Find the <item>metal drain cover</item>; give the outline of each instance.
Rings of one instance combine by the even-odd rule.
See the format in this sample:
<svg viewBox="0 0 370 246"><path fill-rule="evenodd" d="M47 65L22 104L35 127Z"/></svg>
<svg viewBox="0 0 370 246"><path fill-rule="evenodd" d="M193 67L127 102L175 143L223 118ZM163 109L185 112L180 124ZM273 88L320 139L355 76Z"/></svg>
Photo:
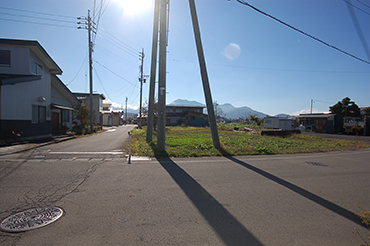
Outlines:
<svg viewBox="0 0 370 246"><path fill-rule="evenodd" d="M26 231L39 228L47 225L55 221L61 217L63 213L62 209L55 207L47 207L45 208L36 208L27 210L10 216L1 222L0 227L1 230L7 232L19 232Z"/></svg>

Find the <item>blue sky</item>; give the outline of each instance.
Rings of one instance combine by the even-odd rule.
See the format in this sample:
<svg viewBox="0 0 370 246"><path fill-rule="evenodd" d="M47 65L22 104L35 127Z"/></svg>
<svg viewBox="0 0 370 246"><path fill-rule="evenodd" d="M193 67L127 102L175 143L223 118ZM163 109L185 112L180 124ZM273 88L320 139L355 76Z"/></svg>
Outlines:
<svg viewBox="0 0 370 246"><path fill-rule="evenodd" d="M343 54L301 34L281 24L234 0L195 0L196 4L213 99L220 104L230 103L237 107L246 106L270 115L281 113L294 114L301 112L309 112L311 99L315 100L313 105L314 111L321 112L328 111L330 106L346 97L350 97L360 106L370 106L370 65ZM129 104L134 107L139 105L139 52L144 49L144 73L149 75L152 37L154 0L134 0L141 3L139 9L127 5L130 0L105 0L97 35L95 39L94 60L94 91L104 94L108 100L124 106L126 96ZM14 0L0 2L0 38L8 38L38 40L64 72L60 77L72 92L88 92L87 30L77 29L77 16L87 16L88 8L93 12L95 0ZM369 61L345 1L339 0L250 0L249 3L261 10L305 32L353 55ZM187 0L172 0L170 6L169 43L167 57L167 104L179 98L205 103L189 9ZM364 11L353 9L367 43L370 47L370 0L351 0L352 4ZM148 84L144 84L143 95L144 102L148 97ZM96 6L100 5L101 0L96 0Z"/></svg>

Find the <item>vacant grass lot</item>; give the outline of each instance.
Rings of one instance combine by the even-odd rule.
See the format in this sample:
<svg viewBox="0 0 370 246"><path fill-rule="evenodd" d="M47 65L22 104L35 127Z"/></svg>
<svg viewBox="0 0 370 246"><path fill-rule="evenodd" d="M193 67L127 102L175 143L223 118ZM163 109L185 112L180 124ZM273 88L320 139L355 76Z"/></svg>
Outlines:
<svg viewBox="0 0 370 246"><path fill-rule="evenodd" d="M209 156L232 155L251 155L274 154L308 153L315 152L323 152L365 148L370 147L370 145L360 142L327 139L297 134L285 137L264 136L254 133L237 132L228 130L228 127L222 126L219 129L219 134L222 150L218 150L213 147L211 133L209 128L182 127L170 127L166 128L166 152L159 153L156 149L156 135L154 135L152 144L146 143L146 128L133 130L132 143L132 154L136 156L141 156L162 157L166 156L173 157L190 157Z"/></svg>

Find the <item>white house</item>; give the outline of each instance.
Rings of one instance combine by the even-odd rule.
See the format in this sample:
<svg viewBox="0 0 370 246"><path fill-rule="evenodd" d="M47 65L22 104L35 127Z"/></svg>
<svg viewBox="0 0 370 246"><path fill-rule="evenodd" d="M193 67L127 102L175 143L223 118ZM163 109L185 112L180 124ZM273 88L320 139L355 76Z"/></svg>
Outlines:
<svg viewBox="0 0 370 246"><path fill-rule="evenodd" d="M7 39L0 39L0 123L2 136L7 132L16 130L22 132L21 137L27 139L52 136L52 121L53 113L58 113L67 115L71 115L72 106L78 104L78 101L55 75L62 74L62 70L39 43L38 41ZM67 118L58 122L60 128L62 123L69 127L71 126L71 117L67 122Z"/></svg>

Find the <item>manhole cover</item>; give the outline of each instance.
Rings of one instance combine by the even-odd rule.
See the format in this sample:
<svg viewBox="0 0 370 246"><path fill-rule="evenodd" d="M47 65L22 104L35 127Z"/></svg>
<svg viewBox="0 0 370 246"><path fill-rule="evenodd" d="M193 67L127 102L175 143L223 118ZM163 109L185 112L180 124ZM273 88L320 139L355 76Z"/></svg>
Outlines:
<svg viewBox="0 0 370 246"><path fill-rule="evenodd" d="M306 162L306 164L317 166L320 166L327 167L328 165L322 163L314 162Z"/></svg>
<svg viewBox="0 0 370 246"><path fill-rule="evenodd" d="M36 208L27 210L10 216L1 222L0 227L1 230L7 232L20 232L34 229L42 227L47 225L55 221L61 217L63 213L62 209L55 207L48 207L46 208Z"/></svg>

